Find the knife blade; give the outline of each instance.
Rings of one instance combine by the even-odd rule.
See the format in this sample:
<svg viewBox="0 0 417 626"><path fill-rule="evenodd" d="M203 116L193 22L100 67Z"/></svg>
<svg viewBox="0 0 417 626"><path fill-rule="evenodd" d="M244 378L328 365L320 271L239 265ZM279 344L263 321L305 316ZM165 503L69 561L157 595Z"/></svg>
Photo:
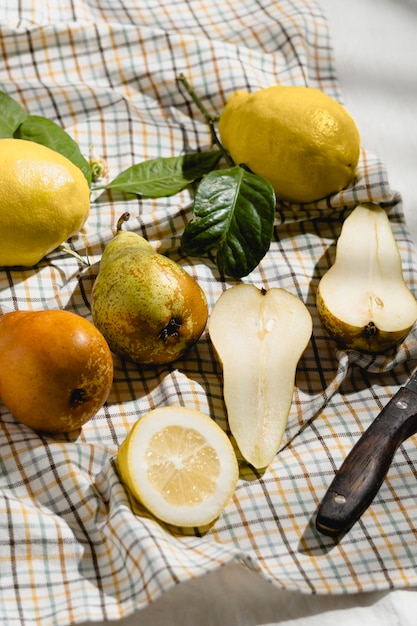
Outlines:
<svg viewBox="0 0 417 626"><path fill-rule="evenodd" d="M358 440L336 473L319 507L316 518L316 528L320 533L333 537L337 537L345 533L354 525L369 506L379 490L387 474L396 451L401 443L417 431L417 370L405 385L401 387Z"/></svg>

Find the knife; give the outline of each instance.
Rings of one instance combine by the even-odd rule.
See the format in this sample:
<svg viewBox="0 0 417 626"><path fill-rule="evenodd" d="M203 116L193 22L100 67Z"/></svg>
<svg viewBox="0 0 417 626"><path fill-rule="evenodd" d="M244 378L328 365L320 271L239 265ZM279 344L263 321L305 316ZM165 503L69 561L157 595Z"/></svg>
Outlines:
<svg viewBox="0 0 417 626"><path fill-rule="evenodd" d="M316 528L320 533L336 538L348 531L358 520L374 499L387 474L396 451L400 444L417 431L417 370L405 385L399 389L356 443L336 473L319 507L316 518Z"/></svg>

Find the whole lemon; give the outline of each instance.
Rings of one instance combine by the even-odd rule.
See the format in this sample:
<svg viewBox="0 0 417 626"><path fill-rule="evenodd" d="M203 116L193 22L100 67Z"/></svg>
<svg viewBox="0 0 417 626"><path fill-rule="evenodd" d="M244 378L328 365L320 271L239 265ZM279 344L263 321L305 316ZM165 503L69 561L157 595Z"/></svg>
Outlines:
<svg viewBox="0 0 417 626"><path fill-rule="evenodd" d="M49 148L31 141L20 139L5 138L0 140L0 266L32 266L38 263L42 258L80 230L87 220L90 208L90 190L86 179L81 170L65 157Z"/></svg>
<svg viewBox="0 0 417 626"><path fill-rule="evenodd" d="M219 119L219 132L222 143L236 164L244 164L255 173L267 179L274 188L277 198L288 202L303 203L316 201L339 191L345 187L353 180L360 153L360 136L354 120L339 102L317 89L308 87L275 85L251 93L241 90L232 93Z"/></svg>

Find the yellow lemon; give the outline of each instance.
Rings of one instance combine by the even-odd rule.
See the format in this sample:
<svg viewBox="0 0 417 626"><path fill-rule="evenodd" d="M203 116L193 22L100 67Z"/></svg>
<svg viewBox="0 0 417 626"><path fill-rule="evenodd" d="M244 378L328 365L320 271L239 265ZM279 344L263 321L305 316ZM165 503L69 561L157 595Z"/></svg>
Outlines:
<svg viewBox="0 0 417 626"><path fill-rule="evenodd" d="M210 418L197 410L180 406L167 406L151 410L135 423L119 449L117 456L117 465L119 474L128 491L154 515L160 520L173 525L183 527L206 526L219 516L234 492L238 478L238 463L231 443L224 431Z"/></svg>
<svg viewBox="0 0 417 626"><path fill-rule="evenodd" d="M86 222L90 208L90 189L82 171L65 157L49 148L34 142L20 139L5 138L0 140L0 266L34 266L46 255L79 231Z"/></svg>
<svg viewBox="0 0 417 626"><path fill-rule="evenodd" d="M299 86L283 86L277 85L249 93L240 89L231 95L219 119L219 132L222 143L236 164L244 164L252 171L268 180L274 188L277 198L285 201L299 203L313 202L335 193L346 187L354 178L360 152L360 136L354 120L343 106L334 99L317 89Z"/></svg>

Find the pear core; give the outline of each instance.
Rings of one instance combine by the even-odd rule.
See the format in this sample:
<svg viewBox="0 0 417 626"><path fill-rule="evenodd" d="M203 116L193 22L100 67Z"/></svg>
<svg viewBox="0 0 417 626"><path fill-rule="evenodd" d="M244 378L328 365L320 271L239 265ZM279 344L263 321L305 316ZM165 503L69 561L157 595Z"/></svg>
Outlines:
<svg viewBox="0 0 417 626"><path fill-rule="evenodd" d="M357 206L344 222L336 247L336 257L333 266L324 274L319 283L317 294L317 309L323 325L327 332L343 346L360 351L374 353L381 353L393 348L407 336L417 319L417 302L404 280L401 257L386 211L378 205L363 204Z"/></svg>

